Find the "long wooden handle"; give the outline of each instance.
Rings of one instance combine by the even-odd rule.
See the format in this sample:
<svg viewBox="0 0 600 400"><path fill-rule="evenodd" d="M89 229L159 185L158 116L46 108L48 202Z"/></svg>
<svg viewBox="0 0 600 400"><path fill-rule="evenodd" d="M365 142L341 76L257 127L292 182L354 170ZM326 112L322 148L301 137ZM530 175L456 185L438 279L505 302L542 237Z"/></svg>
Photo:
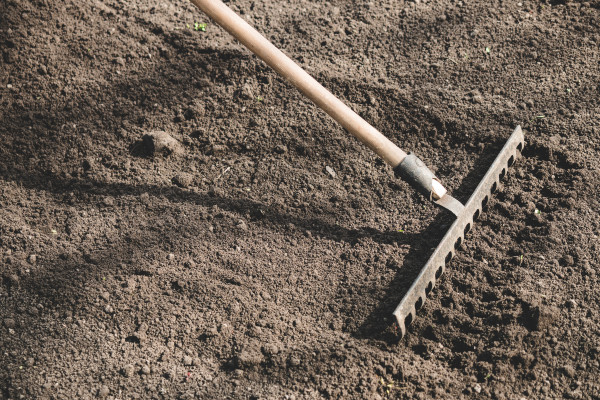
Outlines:
<svg viewBox="0 0 600 400"><path fill-rule="evenodd" d="M195 5L281 75L288 80L299 90L347 130L381 157L394 168L406 157L406 153L393 143L327 90L299 66L234 12L219 0L190 0Z"/></svg>

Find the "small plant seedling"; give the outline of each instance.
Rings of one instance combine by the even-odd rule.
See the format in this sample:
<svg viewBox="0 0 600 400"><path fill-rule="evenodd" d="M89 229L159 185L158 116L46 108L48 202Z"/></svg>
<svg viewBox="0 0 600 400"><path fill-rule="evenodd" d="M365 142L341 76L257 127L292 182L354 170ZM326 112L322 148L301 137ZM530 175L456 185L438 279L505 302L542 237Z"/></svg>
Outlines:
<svg viewBox="0 0 600 400"><path fill-rule="evenodd" d="M544 116L546 115L538 115L536 116L535 116L529 121L532 122L536 120L539 120L547 118Z"/></svg>
<svg viewBox="0 0 600 400"><path fill-rule="evenodd" d="M387 396L388 395L390 394L392 390L399 389L400 389L393 380L386 381L384 378L380 378L380 384L383 386Z"/></svg>
<svg viewBox="0 0 600 400"><path fill-rule="evenodd" d="M262 102L264 100L262 96L258 96L257 99L257 101Z"/></svg>
<svg viewBox="0 0 600 400"><path fill-rule="evenodd" d="M535 214L540 215L541 213L541 211L540 210L536 208L534 212Z"/></svg>
<svg viewBox="0 0 600 400"><path fill-rule="evenodd" d="M403 229L398 229L398 232L403 233L406 231Z"/></svg>
<svg viewBox="0 0 600 400"><path fill-rule="evenodd" d="M485 50L485 52L489 54L491 51L490 47L486 47Z"/></svg>
<svg viewBox="0 0 600 400"><path fill-rule="evenodd" d="M194 29L195 31L199 31L206 32L207 23L201 23L195 22L194 25Z"/></svg>
<svg viewBox="0 0 600 400"><path fill-rule="evenodd" d="M567 93L571 93L572 90L569 88L566 89Z"/></svg>

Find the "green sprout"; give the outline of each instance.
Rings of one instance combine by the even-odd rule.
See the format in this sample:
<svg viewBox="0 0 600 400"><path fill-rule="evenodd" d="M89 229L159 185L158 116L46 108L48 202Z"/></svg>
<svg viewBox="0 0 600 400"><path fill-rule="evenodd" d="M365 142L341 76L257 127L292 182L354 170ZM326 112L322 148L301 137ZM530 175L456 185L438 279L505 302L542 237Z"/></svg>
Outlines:
<svg viewBox="0 0 600 400"><path fill-rule="evenodd" d="M540 215L541 213L541 211L540 210L536 208L534 212L535 214Z"/></svg>
<svg viewBox="0 0 600 400"><path fill-rule="evenodd" d="M486 47L485 50L485 52L489 54L491 51L490 47Z"/></svg>
<svg viewBox="0 0 600 400"><path fill-rule="evenodd" d="M492 373L490 372L485 376L484 380L487 381L492 375Z"/></svg>
<svg viewBox="0 0 600 400"><path fill-rule="evenodd" d="M189 30L191 28L189 24L186 23L186 26Z"/></svg>
<svg viewBox="0 0 600 400"><path fill-rule="evenodd" d="M194 29L195 31L199 31L206 32L207 23L201 23L195 22L194 25Z"/></svg>
<svg viewBox="0 0 600 400"><path fill-rule="evenodd" d="M256 100L260 102L264 100L262 96L258 96L257 98L258 99Z"/></svg>
<svg viewBox="0 0 600 400"><path fill-rule="evenodd" d="M532 118L530 122L532 122L536 120L546 119L545 115L537 115Z"/></svg>
<svg viewBox="0 0 600 400"><path fill-rule="evenodd" d="M392 390L396 389L400 389L399 388L393 380L389 380L387 383L384 379L385 378L380 378L380 384L383 386L386 393L388 395L390 394Z"/></svg>
<svg viewBox="0 0 600 400"><path fill-rule="evenodd" d="M572 90L569 88L566 89L567 93L571 93Z"/></svg>
<svg viewBox="0 0 600 400"><path fill-rule="evenodd" d="M398 232L403 233L406 231L403 229L398 229Z"/></svg>

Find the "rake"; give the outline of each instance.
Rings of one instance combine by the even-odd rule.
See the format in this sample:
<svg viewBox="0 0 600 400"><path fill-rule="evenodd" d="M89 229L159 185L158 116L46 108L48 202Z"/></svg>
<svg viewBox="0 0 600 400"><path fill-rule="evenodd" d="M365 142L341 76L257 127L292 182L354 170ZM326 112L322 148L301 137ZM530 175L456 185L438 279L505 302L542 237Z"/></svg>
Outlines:
<svg viewBox="0 0 600 400"><path fill-rule="evenodd" d="M393 313L400 329L401 336L405 336L408 325L414 320L417 310L421 307L458 247L488 201L491 194L499 188L500 181L522 150L524 145L524 134L518 125L469 199L464 205L450 195L440 181L426 165L413 153L407 154L342 102L228 7L219 0L191 0L191 2L287 80L355 137L371 149L393 168L396 175L404 180L433 203L451 212L457 217Z"/></svg>

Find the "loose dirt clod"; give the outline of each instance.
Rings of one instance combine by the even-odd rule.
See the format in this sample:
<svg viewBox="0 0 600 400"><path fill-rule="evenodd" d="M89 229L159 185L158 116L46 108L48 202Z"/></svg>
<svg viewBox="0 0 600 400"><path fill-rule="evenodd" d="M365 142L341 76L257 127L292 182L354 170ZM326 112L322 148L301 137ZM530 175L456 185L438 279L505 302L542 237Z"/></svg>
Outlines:
<svg viewBox="0 0 600 400"><path fill-rule="evenodd" d="M234 359L234 364L240 369L251 369L259 365L263 360L263 356L259 349L251 348L245 348L236 355Z"/></svg>
<svg viewBox="0 0 600 400"><path fill-rule="evenodd" d="M181 143L164 131L154 131L144 135L143 137L140 151L150 156L165 155L165 156L172 155L179 155L183 153L183 147Z"/></svg>
<svg viewBox="0 0 600 400"><path fill-rule="evenodd" d="M192 185L193 181L193 177L191 174L185 173L180 173L173 177L172 182L176 185L183 188L186 188Z"/></svg>

